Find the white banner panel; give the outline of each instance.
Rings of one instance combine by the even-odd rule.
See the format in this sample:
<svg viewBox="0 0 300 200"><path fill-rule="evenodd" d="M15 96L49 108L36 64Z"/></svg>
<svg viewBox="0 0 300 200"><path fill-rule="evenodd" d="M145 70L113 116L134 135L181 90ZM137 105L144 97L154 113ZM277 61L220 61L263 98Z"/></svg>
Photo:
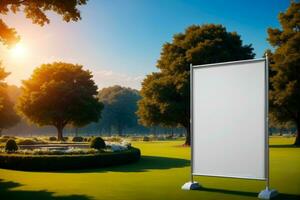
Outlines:
<svg viewBox="0 0 300 200"><path fill-rule="evenodd" d="M267 151L265 130L266 120L266 64L264 59L253 60L197 66L192 66L192 124L193 140L192 149L193 163L192 167L193 175L200 175L230 177L240 178L259 179L265 180L266 176L266 151Z"/></svg>

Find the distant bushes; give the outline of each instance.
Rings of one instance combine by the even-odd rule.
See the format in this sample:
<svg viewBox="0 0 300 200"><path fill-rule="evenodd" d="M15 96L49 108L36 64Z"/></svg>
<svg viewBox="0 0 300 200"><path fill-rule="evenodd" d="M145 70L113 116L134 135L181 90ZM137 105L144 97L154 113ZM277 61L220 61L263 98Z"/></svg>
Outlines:
<svg viewBox="0 0 300 200"><path fill-rule="evenodd" d="M5 151L10 152L14 152L18 150L18 148L17 144L14 139L9 139L6 143L5 147Z"/></svg>
<svg viewBox="0 0 300 200"><path fill-rule="evenodd" d="M92 148L100 150L100 149L104 149L106 146L105 141L100 137L96 137L92 139L90 146Z"/></svg>
<svg viewBox="0 0 300 200"><path fill-rule="evenodd" d="M51 136L50 138L49 136L49 141L57 141L57 138L53 136Z"/></svg>
<svg viewBox="0 0 300 200"><path fill-rule="evenodd" d="M0 143L3 143L8 141L8 138L2 138L1 136L0 141Z"/></svg>
<svg viewBox="0 0 300 200"><path fill-rule="evenodd" d="M119 152L103 153L80 155L30 155L8 154L0 154L0 167L3 168L20 170L35 171L42 171L61 170L76 169L95 168L111 166L116 165L125 164L137 161L140 159L140 150L132 147L127 150Z"/></svg>
<svg viewBox="0 0 300 200"><path fill-rule="evenodd" d="M11 139L15 139L17 138L13 136L3 135L2 138Z"/></svg>
<svg viewBox="0 0 300 200"><path fill-rule="evenodd" d="M77 137L73 137L72 141L75 142L83 142L84 140L84 138L79 136L75 136Z"/></svg>
<svg viewBox="0 0 300 200"><path fill-rule="evenodd" d="M16 139L16 137L4 135L0 138L0 142L6 142L10 139Z"/></svg>
<svg viewBox="0 0 300 200"><path fill-rule="evenodd" d="M112 142L122 142L122 138L120 137L109 137L105 138L107 140L105 141Z"/></svg>
<svg viewBox="0 0 300 200"><path fill-rule="evenodd" d="M39 140L35 138L31 139L22 139L18 140L17 144L20 145L32 145L45 144L45 142L41 140Z"/></svg>
<svg viewBox="0 0 300 200"><path fill-rule="evenodd" d="M146 136L144 136L143 139L143 141L150 141L150 137Z"/></svg>

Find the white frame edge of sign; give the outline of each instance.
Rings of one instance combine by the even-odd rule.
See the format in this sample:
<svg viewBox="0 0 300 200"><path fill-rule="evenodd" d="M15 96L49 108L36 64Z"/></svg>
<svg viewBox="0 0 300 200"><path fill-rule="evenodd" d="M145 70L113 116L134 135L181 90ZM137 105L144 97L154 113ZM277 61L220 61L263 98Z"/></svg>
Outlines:
<svg viewBox="0 0 300 200"><path fill-rule="evenodd" d="M191 122L190 126L191 130L191 180L193 183L193 176L202 176L217 177L234 178L243 179L262 180L266 180L267 181L267 185L269 185L269 156L268 133L268 62L267 58L261 58L259 59L253 59L236 61L217 63L201 65L190 65L190 95L191 93L190 100L190 112ZM233 176L205 174L194 172L194 144L193 146L194 140L193 142L194 134L194 127L193 123L194 123L193 115L194 109L193 111L194 104L193 100L194 76L194 70L198 68L202 69L203 68L219 67L228 65L241 64L250 63L261 62L264 61L265 71L265 101L264 108L265 106L264 115L265 121L264 125L265 130L264 135L265 133L265 138L264 159L265 157L264 164L265 168L264 177L262 178L241 176Z"/></svg>

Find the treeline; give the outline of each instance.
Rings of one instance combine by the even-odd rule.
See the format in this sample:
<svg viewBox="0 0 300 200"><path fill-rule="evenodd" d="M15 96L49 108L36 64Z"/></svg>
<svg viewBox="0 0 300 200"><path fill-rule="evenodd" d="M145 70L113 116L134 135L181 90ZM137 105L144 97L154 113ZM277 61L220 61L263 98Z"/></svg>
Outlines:
<svg viewBox="0 0 300 200"><path fill-rule="evenodd" d="M138 90L133 89L116 85L115 86L104 88L100 90L97 96L99 100L105 104L99 122L95 123L91 123L82 127L75 127L68 124L64 130L64 135L68 136L83 135L105 135L109 136L114 135L130 135L151 134L155 135L164 134L173 135L171 134L184 135L186 131L182 128L175 127L167 128L158 126L148 127L143 126L138 123L138 119L136 114L137 108L137 101L141 99L141 97ZM40 127L29 122L25 119L19 119L16 124L13 124L2 132L6 135L26 136L47 135L53 135L56 131L55 127L49 126ZM14 85L7 85L7 94L13 104L15 105L19 96L21 95L21 88Z"/></svg>

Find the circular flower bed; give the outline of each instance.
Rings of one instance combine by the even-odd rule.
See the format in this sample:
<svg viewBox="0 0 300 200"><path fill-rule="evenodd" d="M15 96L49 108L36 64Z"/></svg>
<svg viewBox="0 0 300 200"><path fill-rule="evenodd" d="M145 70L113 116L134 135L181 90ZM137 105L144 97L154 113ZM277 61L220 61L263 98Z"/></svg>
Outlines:
<svg viewBox="0 0 300 200"><path fill-rule="evenodd" d="M43 171L62 170L77 169L96 168L117 165L125 164L137 161L140 159L140 150L136 148L132 147L122 148L121 146L111 145L110 150L97 151L93 150L71 150L69 149L65 151L50 151L37 150L29 151L20 151L12 153L6 153L4 152L0 153L0 168L33 171Z"/></svg>

